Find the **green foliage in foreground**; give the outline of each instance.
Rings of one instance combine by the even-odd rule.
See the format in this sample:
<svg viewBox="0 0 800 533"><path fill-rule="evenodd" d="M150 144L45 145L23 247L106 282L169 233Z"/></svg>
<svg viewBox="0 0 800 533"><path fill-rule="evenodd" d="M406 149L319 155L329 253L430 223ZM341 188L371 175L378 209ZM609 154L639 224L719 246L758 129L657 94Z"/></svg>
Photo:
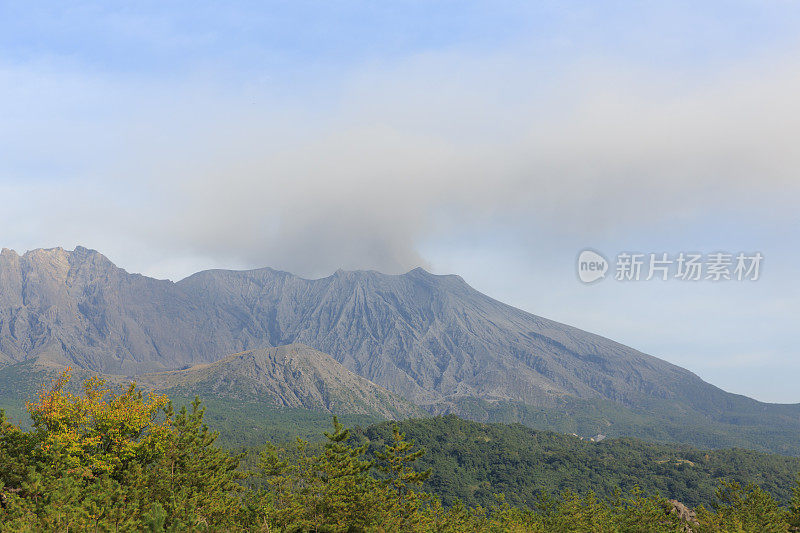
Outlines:
<svg viewBox="0 0 800 533"><path fill-rule="evenodd" d="M267 531L482 532L506 531L623 532L733 531L784 532L800 522L800 482L789 505L781 507L770 494L755 486L722 483L717 492L717 505L712 511L699 507L694 515L657 496L637 493L605 500L588 491L583 497L567 491L555 497L542 495L530 506L512 506L499 495L490 507L469 507L457 502L447 507L420 488L433 473L416 467L423 454L394 427L382 450L368 455L368 444L359 444L336 418L321 447L311 448L302 439L287 450L267 444L255 473L260 483L248 484L239 466L242 455L232 455L216 445L216 436L205 424L199 399L176 414L164 396L143 393L132 385L114 394L98 378L85 381L81 395L65 391L66 376L28 406L33 428L26 432L0 416L0 531Z"/></svg>
<svg viewBox="0 0 800 533"><path fill-rule="evenodd" d="M728 479L744 485L755 484L784 504L791 498L793 485L800 468L800 458L770 455L743 449L703 450L681 445L654 444L632 439L610 439L595 443L569 435L534 430L519 424L505 425L472 422L450 416L400 421L395 425L427 451L419 462L422 468L431 468L434 473L423 488L438 495L447 506L459 499L467 505L488 505L494 502L494 494L502 491L512 505L534 505L543 492L561 493L566 490L579 493L593 492L603 499L612 498L617 490L629 495L636 489L678 500L692 507L702 504L708 506L715 502L715 492L721 479ZM368 442L372 451L381 449L391 440L393 421L354 430L359 442Z"/></svg>

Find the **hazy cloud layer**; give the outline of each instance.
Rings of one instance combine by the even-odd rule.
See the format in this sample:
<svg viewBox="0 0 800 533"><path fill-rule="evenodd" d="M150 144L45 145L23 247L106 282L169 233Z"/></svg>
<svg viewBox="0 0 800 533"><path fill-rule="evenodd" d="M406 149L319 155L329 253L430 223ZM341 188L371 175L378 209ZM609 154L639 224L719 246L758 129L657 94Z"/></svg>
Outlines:
<svg viewBox="0 0 800 533"><path fill-rule="evenodd" d="M698 212L748 210L791 218L800 192L800 152L795 147L800 120L800 72L789 60L706 73L668 73L638 66L596 62L534 68L522 54L470 56L443 53L416 56L391 65L365 66L328 81L324 91L311 83L294 96L267 82L234 86L197 80L158 84L104 79L35 67L7 67L2 72L4 126L0 126L0 138L8 151L0 184L7 205L1 220L31 242L45 235L55 244L82 242L117 254L204 258L205 262L244 266L270 265L313 277L341 268L371 268L395 273L426 262L419 252L419 241L466 224L529 225L557 234L607 234L625 227L667 223Z"/></svg>

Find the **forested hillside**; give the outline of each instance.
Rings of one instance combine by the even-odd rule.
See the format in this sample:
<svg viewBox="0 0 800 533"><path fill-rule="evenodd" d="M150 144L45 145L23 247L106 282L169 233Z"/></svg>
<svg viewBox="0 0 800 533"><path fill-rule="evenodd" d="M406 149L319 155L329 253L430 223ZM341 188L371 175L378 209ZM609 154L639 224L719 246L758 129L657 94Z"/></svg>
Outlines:
<svg viewBox="0 0 800 533"><path fill-rule="evenodd" d="M484 424L467 421L454 416L401 421L396 426L426 451L419 461L422 468L432 468L433 474L425 485L426 489L440 496L446 505L460 500L468 505L491 505L495 493L503 493L513 505L534 505L543 493L559 494L567 489L581 494L592 491L602 498L612 498L617 490L629 495L636 489L678 500L691 506L713 504L719 480L726 479L745 485L753 482L785 504L791 497L791 490L800 468L800 459L760 453L741 449L703 450L686 446L654 444L634 439L610 439L594 442L574 436L530 429L522 425ZM391 439L394 423L388 422L354 430L358 442L368 442L371 450L380 450Z"/></svg>

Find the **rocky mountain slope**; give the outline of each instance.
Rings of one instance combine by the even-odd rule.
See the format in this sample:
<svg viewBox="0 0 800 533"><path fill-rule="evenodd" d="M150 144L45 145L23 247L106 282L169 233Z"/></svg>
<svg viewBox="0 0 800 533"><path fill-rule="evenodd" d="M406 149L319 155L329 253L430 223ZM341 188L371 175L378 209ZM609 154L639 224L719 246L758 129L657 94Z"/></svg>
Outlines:
<svg viewBox="0 0 800 533"><path fill-rule="evenodd" d="M240 272L207 270L176 283L152 279L120 270L98 252L80 248L71 253L61 249L35 250L20 257L7 249L0 254L0 351L7 360L19 361L37 354L99 372L118 374L181 368L212 361L223 355L263 346L301 342L332 355L354 372L423 404L453 397L478 397L490 400L515 400L534 405L558 396L599 397L626 402L643 395L670 398L682 382L698 380L690 372L595 335L538 317L485 297L456 276L434 276L419 268L399 277L370 272L341 272L313 281L269 269Z"/></svg>
<svg viewBox="0 0 800 533"><path fill-rule="evenodd" d="M217 360L221 355L299 342L331 355L347 369L433 412L456 412L478 419L496 419L496 408L532 419L530 408L560 413L579 405L581 412L596 411L594 424L614 425L624 418L634 429L643 427L638 418L647 417L646 426L682 428L724 424L733 435L739 427L771 443L779 431L781 442L800 441L800 405L770 405L721 391L688 371L605 338L516 309L478 293L457 276L437 276L420 269L398 276L370 272L340 272L312 281L270 269L200 272L179 282L161 281L123 271L97 252L80 247L75 250L34 250L21 256L7 249L0 254L0 358L13 363L37 356L60 363L109 374L133 374L180 369Z"/></svg>
<svg viewBox="0 0 800 533"><path fill-rule="evenodd" d="M212 396L248 401L264 400L280 408L301 408L332 413L365 414L391 419L398 419L423 415L421 409L367 380L350 372L328 355L301 344L253 350L231 355L213 363L197 365L184 370L144 374L127 378L149 388L166 391L169 395L188 396L199 395L205 397Z"/></svg>

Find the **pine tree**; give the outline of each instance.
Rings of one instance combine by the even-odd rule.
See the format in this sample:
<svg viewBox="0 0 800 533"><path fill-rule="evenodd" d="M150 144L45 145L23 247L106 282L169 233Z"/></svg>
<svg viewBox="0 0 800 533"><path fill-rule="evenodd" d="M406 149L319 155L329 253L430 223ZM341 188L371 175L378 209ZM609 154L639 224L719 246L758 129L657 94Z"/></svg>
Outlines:
<svg viewBox="0 0 800 533"><path fill-rule="evenodd" d="M205 411L197 397L188 410L184 405L176 416L170 402L165 409L165 419L171 430L162 443L161 452L156 461L137 476L143 477L148 490L141 496L147 496L159 502L166 513L165 527L178 529L214 525L219 526L232 524L239 510L239 494L243 487L236 481L244 477L237 469L242 455L232 456L226 451L214 446L219 434L210 430L203 420ZM134 484L134 480L130 478L129 483Z"/></svg>
<svg viewBox="0 0 800 533"><path fill-rule="evenodd" d="M316 508L323 520L324 525L330 525L337 529L344 528L365 528L376 521L378 511L380 507L382 494L375 479L370 473L374 462L364 459L368 445L354 446L349 443L350 432L333 416L333 433L325 432L326 441L323 450L312 462L312 473L321 483Z"/></svg>
<svg viewBox="0 0 800 533"><path fill-rule="evenodd" d="M749 485L743 488L739 483L728 481L722 481L717 491L716 495L719 502L716 506L716 512L712 513L703 509L698 510L698 517L702 526L711 531L756 531L766 533L785 533L789 527L785 510L781 508L771 495L754 485Z"/></svg>
<svg viewBox="0 0 800 533"><path fill-rule="evenodd" d="M403 531L413 531L420 522L419 510L425 501L429 499L429 495L423 492L416 492L433 473L430 469L420 472L414 468L414 463L424 454L424 450L413 450L414 443L405 440L405 435L395 426L393 430L393 442L386 445L384 452L376 452L375 456L379 461L379 470L385 474L387 478L384 483L387 489L387 522L392 524L392 530Z"/></svg>

